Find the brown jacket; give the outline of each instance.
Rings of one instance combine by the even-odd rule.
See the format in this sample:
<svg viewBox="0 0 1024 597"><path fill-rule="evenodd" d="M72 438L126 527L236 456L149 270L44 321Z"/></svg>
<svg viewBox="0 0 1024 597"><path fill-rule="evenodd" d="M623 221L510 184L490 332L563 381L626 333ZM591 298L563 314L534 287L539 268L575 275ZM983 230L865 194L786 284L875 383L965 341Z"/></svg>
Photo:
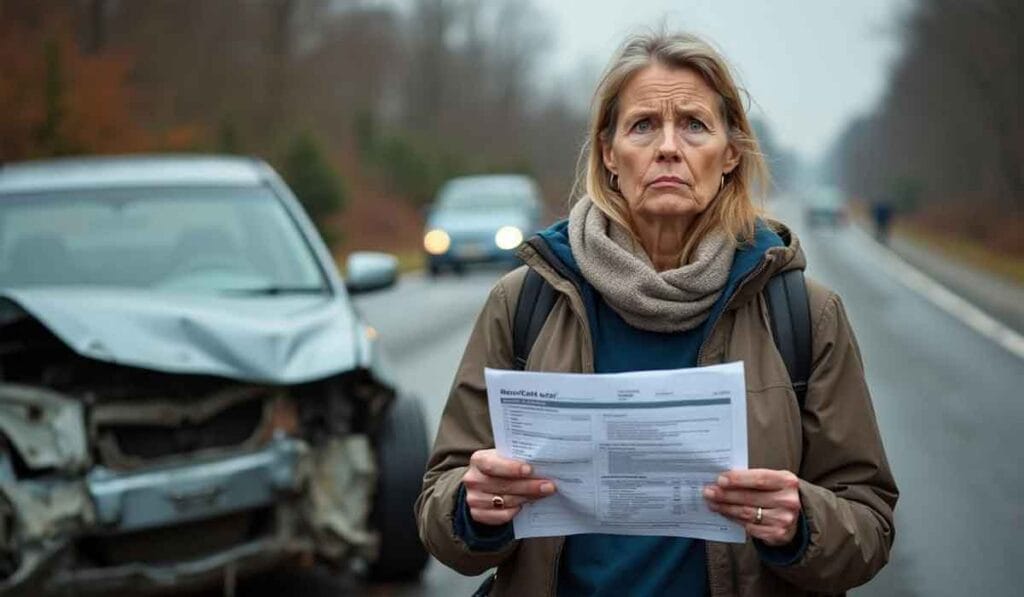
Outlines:
<svg viewBox="0 0 1024 597"><path fill-rule="evenodd" d="M808 282L813 338L813 365L804 411L800 411L786 368L773 343L761 291L769 277L783 270L805 267L804 256L795 237L782 230L789 246L770 248L758 267L743 281L699 351L699 365L743 360L746 377L750 468L788 469L799 475L802 506L810 531L809 546L801 560L790 566L776 567L763 563L749 538L744 545L707 542L708 577L712 596L788 596L842 593L871 579L887 561L894 535L893 512L898 493L882 447L858 349L839 296L812 281ZM443 563L464 574L478 574L497 565L499 575L492 596L541 596L554 594L563 537L516 540L497 552L473 552L454 534L453 517L460 481L473 451L494 447L484 380L484 367L513 369L512 320L526 268L520 268L503 277L492 290L474 328L451 390L416 507L420 536L430 552ZM528 358L527 371L594 372L590 332L582 299L571 282L561 277L535 249L527 244L520 251L521 258L545 277L560 294Z"/></svg>

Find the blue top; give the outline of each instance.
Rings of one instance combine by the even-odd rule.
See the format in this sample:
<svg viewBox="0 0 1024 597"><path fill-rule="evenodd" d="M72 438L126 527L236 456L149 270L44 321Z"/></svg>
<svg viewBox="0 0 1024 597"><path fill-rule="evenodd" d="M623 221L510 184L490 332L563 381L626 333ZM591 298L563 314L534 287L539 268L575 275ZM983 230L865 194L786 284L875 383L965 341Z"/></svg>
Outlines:
<svg viewBox="0 0 1024 597"><path fill-rule="evenodd" d="M558 579L558 595L704 595L707 591L706 553L703 541L684 538L595 534L567 536L561 558ZM583 277L571 251L567 234L568 223L564 219L539 234L558 259L573 273L587 312L594 349L595 372L602 373L696 367L699 348L741 282L759 264L768 248L783 245L782 239L763 224L758 225L754 242L738 248L722 295L712 307L708 319L695 329L677 333L650 332L632 327L621 318ZM464 495L459 495L460 511L455 518L456 533L474 549L495 550L512 538L511 526L489 527L473 523L464 504ZM759 546L762 557L771 563L782 565L795 562L805 549L808 535L802 527L794 546L776 549Z"/></svg>

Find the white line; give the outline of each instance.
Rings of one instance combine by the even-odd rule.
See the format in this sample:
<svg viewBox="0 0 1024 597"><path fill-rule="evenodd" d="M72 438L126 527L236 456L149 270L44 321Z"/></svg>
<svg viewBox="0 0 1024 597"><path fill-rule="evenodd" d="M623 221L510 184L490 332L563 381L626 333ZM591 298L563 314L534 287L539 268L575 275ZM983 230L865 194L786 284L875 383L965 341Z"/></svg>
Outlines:
<svg viewBox="0 0 1024 597"><path fill-rule="evenodd" d="M918 293L935 305L1024 361L1024 337L992 317L971 303L908 263L892 250L878 243L866 232L858 226L852 227L874 247L893 275L905 285Z"/></svg>

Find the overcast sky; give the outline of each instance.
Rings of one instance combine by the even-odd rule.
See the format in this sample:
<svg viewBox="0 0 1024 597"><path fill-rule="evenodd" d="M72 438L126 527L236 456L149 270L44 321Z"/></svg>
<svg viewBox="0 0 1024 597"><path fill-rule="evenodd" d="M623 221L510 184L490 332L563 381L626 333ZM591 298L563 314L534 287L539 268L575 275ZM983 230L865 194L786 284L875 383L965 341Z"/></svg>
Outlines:
<svg viewBox="0 0 1024 597"><path fill-rule="evenodd" d="M798 151L802 157L816 162L851 118L872 108L884 89L888 68L898 51L896 19L902 14L908 0L554 0L537 3L551 17L554 33L552 60L546 61L549 78L572 82L574 73L599 72L623 38L632 31L665 23L672 29L684 29L701 35L716 45L725 55L769 123L780 144ZM593 88L585 90L583 101L588 101Z"/></svg>

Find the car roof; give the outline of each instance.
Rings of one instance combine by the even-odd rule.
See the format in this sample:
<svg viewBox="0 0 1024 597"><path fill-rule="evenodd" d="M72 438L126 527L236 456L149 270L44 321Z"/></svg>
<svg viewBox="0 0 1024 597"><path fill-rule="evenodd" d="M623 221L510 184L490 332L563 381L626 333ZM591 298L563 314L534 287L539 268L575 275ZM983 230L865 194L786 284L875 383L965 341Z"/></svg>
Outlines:
<svg viewBox="0 0 1024 597"><path fill-rule="evenodd" d="M498 189L512 191L524 191L533 192L536 188L533 179L526 175L510 174L495 174L493 175L478 175L458 177L449 180L444 186L445 191L481 188Z"/></svg>
<svg viewBox="0 0 1024 597"><path fill-rule="evenodd" d="M263 183L263 163L257 159L246 157L211 155L166 155L61 158L10 163L0 166L0 194L19 192L38 192L90 188L161 186L255 186Z"/></svg>
<svg viewBox="0 0 1024 597"><path fill-rule="evenodd" d="M506 196L514 196L529 204L538 204L540 200L540 193L539 188L535 181L529 176L516 174L495 174L491 175L479 175L465 176L449 179L438 192L436 199L440 205L455 199L478 194Z"/></svg>
<svg viewBox="0 0 1024 597"><path fill-rule="evenodd" d="M821 186L806 192L805 197L805 201L811 205L824 206L838 206L845 202L845 196L839 188L832 186Z"/></svg>

